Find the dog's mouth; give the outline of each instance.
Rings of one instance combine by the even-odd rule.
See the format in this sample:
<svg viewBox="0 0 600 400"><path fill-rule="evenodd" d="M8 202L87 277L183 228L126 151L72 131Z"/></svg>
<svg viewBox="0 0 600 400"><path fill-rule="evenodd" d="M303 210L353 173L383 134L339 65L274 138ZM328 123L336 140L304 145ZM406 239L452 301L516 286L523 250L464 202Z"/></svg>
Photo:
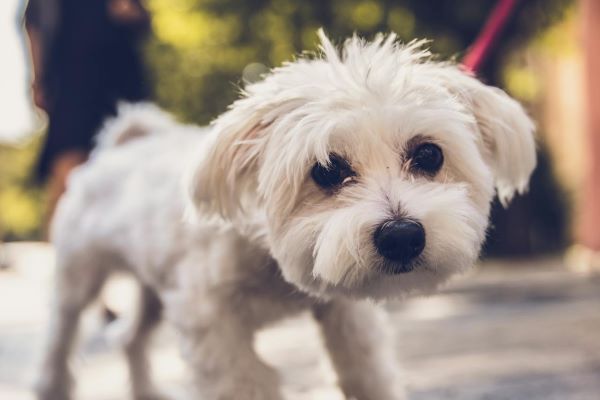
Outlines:
<svg viewBox="0 0 600 400"><path fill-rule="evenodd" d="M378 271L388 275L396 275L410 273L416 269L420 268L422 263L420 259L417 259L405 262L400 261L396 262L385 260L378 266Z"/></svg>

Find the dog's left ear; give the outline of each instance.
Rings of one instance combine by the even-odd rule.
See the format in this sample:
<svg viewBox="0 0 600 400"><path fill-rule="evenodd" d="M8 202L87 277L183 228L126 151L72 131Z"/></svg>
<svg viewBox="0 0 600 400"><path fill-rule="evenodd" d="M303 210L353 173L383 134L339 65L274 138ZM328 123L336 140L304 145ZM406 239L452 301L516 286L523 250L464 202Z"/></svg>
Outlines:
<svg viewBox="0 0 600 400"><path fill-rule="evenodd" d="M442 72L445 84L452 93L456 95L473 115L480 133L484 159L490 166L493 172L498 196L503 205L507 205L516 193L523 193L528 187L529 179L536 165L536 149L534 135L535 125L520 104L509 96L501 89L485 85L475 77L461 70L455 66L445 66Z"/></svg>

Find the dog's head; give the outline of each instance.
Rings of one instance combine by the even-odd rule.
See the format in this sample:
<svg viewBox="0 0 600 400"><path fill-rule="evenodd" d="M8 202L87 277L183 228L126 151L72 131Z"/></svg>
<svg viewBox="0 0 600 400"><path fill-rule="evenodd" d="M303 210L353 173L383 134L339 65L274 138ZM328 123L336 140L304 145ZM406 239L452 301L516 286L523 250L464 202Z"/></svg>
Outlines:
<svg viewBox="0 0 600 400"><path fill-rule="evenodd" d="M339 293L361 297L392 297L431 290L454 273L464 270L475 262L486 233L490 203L496 190L504 204L516 193L524 190L535 164L534 125L519 104L497 88L488 87L453 64L433 62L420 41L401 46L392 35L366 42L356 37L346 40L340 53L321 32L322 56L296 60L272 71L263 81L248 86L243 97L215 122L210 143L193 174L192 197L202 213L217 213L239 225L259 214L264 216L264 241L288 281L310 293L320 295Z"/></svg>

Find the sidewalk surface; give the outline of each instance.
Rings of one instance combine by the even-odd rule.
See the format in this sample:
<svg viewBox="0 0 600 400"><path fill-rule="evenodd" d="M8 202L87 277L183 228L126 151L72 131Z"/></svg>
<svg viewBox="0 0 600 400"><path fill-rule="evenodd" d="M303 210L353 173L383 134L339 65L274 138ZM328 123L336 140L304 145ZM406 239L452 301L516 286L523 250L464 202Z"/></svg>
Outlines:
<svg viewBox="0 0 600 400"><path fill-rule="evenodd" d="M523 262L485 262L469 275L457 278L438 295L388 305L395 328L399 355L405 370L412 400L600 400L600 279L574 275L563 268L558 258ZM11 268L0 272L0 399L13 400L33 399L29 389L36 365L48 315L54 255L48 246L31 243L5 245ZM307 315L262 332L257 339L257 349L265 360L280 371L288 400L341 400L330 364L323 351L316 327ZM73 362L77 378L76 400L119 400L128 398L127 373L118 347L120 326L117 322L104 329L97 306L93 306L83 319L81 338ZM186 370L178 355L174 331L164 325L157 333L153 345L153 368L161 386L176 399L185 398ZM125 277L111 282L104 296L110 305L127 316L135 292L134 285Z"/></svg>

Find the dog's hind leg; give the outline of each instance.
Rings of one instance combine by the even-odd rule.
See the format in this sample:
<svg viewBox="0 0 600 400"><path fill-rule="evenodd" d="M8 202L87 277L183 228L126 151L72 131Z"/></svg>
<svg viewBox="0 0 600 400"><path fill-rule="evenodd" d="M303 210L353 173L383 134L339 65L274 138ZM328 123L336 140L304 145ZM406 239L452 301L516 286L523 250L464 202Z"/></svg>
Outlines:
<svg viewBox="0 0 600 400"><path fill-rule="evenodd" d="M133 396L135 400L154 400L165 399L155 387L152 381L149 361L147 355L147 346L151 334L161 318L162 309L162 305L156 293L151 289L147 287L142 287L140 299L137 312L134 323L125 344L125 352L127 359L132 387Z"/></svg>
<svg viewBox="0 0 600 400"><path fill-rule="evenodd" d="M98 294L107 276L107 270L101 266L96 264L87 257L63 257L59 254L57 261L56 281L54 295L54 302L50 317L50 327L39 374L35 389L39 400L66 400L71 398L72 380L67 363L77 335L77 330L81 312Z"/></svg>

